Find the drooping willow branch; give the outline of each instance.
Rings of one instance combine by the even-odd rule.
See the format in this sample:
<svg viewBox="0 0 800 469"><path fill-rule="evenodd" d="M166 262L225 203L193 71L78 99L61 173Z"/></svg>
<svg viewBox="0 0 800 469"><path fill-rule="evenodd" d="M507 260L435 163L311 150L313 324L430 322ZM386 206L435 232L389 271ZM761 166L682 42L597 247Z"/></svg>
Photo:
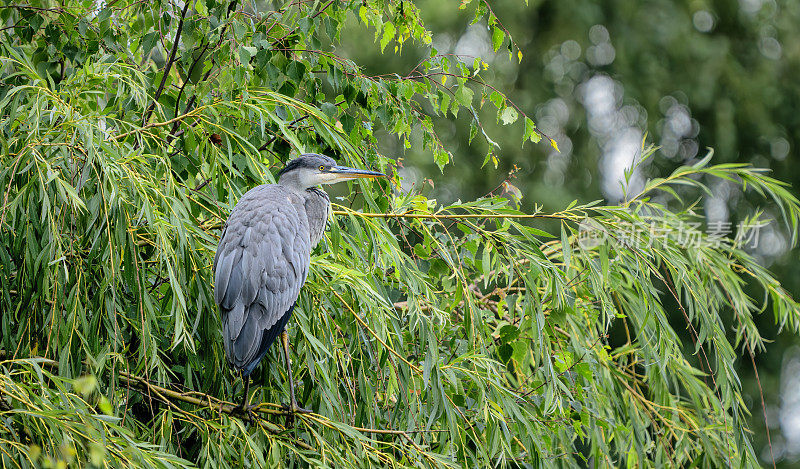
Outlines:
<svg viewBox="0 0 800 469"><path fill-rule="evenodd" d="M555 214L432 214L405 212L401 213L382 213L333 210L333 215L353 215L365 218L391 218L414 219L451 219L455 220L472 218L475 219L563 219L566 217Z"/></svg>
<svg viewBox="0 0 800 469"><path fill-rule="evenodd" d="M197 391L181 392L151 382L145 378L123 371L118 371L118 377L123 384L131 387L146 396L162 402L174 410L186 414L187 412L177 406L178 402L190 404L196 407L206 409L213 413L222 413L235 417L242 417L243 413L233 404L202 392ZM436 432L440 430L412 430L408 431L389 429L369 428L350 426L353 430L363 433L382 435L394 435L403 437L410 442L410 436L416 433L427 432ZM34 360L37 364L50 368L55 368L59 366L59 362L45 357L33 357L21 359L7 359L10 355L5 351L0 349L0 364ZM265 402L255 406L252 410L254 414L260 414L278 416L284 416L289 413L282 405ZM295 416L334 430L340 430L334 422L322 415L312 413L310 414L299 414ZM258 417L255 422L267 432L277 435L285 435L286 428ZM297 445L306 450L314 451L311 446L302 441L294 440ZM0 410L4 410L8 403L4 399L0 399ZM4 394L0 388L0 398Z"/></svg>

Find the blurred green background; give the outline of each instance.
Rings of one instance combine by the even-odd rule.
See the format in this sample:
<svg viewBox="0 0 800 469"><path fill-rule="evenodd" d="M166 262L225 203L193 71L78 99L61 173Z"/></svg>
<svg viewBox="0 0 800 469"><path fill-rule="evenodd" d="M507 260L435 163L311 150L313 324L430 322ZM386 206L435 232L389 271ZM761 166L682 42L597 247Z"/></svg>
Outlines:
<svg viewBox="0 0 800 469"><path fill-rule="evenodd" d="M477 0L460 11L459 2L417 1L433 34L433 47L441 54L459 54L470 67L475 56L490 64L485 80L507 94L549 136L557 141L560 153L545 142L518 146L522 123L504 127L497 122L491 105L481 115L488 134L501 145L501 158L496 169L490 163L481 171L487 144L477 137L470 145L468 115L437 120L438 131L456 159L441 172L418 144L406 149L388 134L380 146L388 155L402 158L404 184L415 185L442 202L478 197L498 187L514 167L518 168L510 182L522 192L521 208L530 212L536 203L553 212L573 201L604 199L612 203L623 199L622 174L639 157L643 140L661 147L654 157L638 167L625 190L635 194L645 178L663 176L676 167L705 156L709 147L715 150L713 162L747 162L771 169L778 179L800 187L800 173L791 169L800 135L800 2L767 0L689 1L545 1L497 0L488 3L504 27L510 31L525 56L511 60L505 44L493 52L491 31L482 23L470 24ZM765 311L760 325L766 337L776 342L755 357L760 387L748 351L741 350L740 372L743 377L755 445L765 465L772 465L772 456L780 467L795 467L800 461L800 341L788 333L778 334L770 311ZM383 55L362 44L374 42L372 35L355 27L343 33L340 53L367 65L367 74L407 74L431 51L406 44L398 54L388 47ZM800 292L797 250L789 250L788 233L776 222L762 228L751 252L774 272L796 298ZM712 184L713 194L700 200L708 225L729 227L734 233L737 223L761 208L770 219L772 207L751 205L749 196L721 180ZM759 388L766 403L766 420Z"/></svg>

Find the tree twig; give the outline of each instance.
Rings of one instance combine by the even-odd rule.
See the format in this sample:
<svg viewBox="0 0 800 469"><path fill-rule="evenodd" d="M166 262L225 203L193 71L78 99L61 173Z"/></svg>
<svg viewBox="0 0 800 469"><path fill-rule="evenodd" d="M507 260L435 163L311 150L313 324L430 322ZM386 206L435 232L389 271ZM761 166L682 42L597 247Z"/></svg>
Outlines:
<svg viewBox="0 0 800 469"><path fill-rule="evenodd" d="M109 138L112 140L120 140L130 135L141 132L150 128L165 126L185 119L190 117L194 117L202 111L206 106L202 106L195 109L175 118L162 122L158 122L145 125L143 127L116 135Z"/></svg>
<svg viewBox="0 0 800 469"><path fill-rule="evenodd" d="M456 220L472 218L477 219L539 219L543 218L554 219L564 219L566 217L555 214L433 214L413 213L409 211L401 213L376 213L336 210L332 210L333 215L353 215L365 218L391 218L414 219L452 219Z"/></svg>
<svg viewBox="0 0 800 469"><path fill-rule="evenodd" d="M145 378L120 370L117 375L123 383L135 389L141 393L152 393L153 398L164 403L174 410L189 414L176 406L176 401L207 409L215 413L223 413L239 418L241 414L236 405L207 394L197 391L178 391L151 382ZM402 430L358 427L350 426L355 430L362 433L385 435L397 435L407 437L415 433L434 433L446 430ZM279 416L287 415L288 411L278 404L264 402L254 407L252 411L257 414L263 414ZM306 418L334 430L338 429L331 420L321 414L300 414L300 418ZM285 428L260 418L258 422L261 427L273 434L284 434ZM43 357L29 357L45 367L59 367L59 362ZM293 440L297 445L306 450L315 450L304 441ZM0 361L10 357L4 350L0 350ZM0 406L5 403L0 399Z"/></svg>
<svg viewBox="0 0 800 469"><path fill-rule="evenodd" d="M163 92L167 78L171 70L179 44L183 26L187 11L192 2L186 1L183 8L173 44L160 84L156 92L150 105L145 112L142 122L143 127L147 127L149 118L154 110L157 102Z"/></svg>

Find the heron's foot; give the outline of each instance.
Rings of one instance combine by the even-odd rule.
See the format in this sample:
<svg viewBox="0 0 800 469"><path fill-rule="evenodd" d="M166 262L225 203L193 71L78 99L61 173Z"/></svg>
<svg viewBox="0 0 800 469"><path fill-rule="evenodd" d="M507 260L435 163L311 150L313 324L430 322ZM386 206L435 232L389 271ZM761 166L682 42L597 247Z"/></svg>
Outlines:
<svg viewBox="0 0 800 469"><path fill-rule="evenodd" d="M309 414L313 412L312 410L298 406L296 402L291 402L293 403L283 405L283 409L286 413L286 428L293 428L296 414Z"/></svg>
<svg viewBox="0 0 800 469"><path fill-rule="evenodd" d="M313 412L312 410L306 408L300 407L297 403L293 403L292 405L286 407L289 407L290 412L294 413L303 414L309 414Z"/></svg>
<svg viewBox="0 0 800 469"><path fill-rule="evenodd" d="M241 404L233 409L235 414L239 416L249 424L255 422L258 418L257 414L256 414L253 409L257 408L257 404L253 404L247 405Z"/></svg>

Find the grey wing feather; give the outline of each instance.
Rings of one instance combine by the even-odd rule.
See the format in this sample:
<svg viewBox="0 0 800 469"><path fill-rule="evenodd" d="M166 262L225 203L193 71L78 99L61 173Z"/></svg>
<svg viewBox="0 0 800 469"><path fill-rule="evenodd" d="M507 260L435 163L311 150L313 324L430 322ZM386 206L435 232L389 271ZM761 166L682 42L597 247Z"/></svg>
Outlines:
<svg viewBox="0 0 800 469"><path fill-rule="evenodd" d="M228 255L224 256L220 256L224 249L217 249L214 260L214 265L213 269L215 274L215 301L219 306L223 301L224 295L227 290L228 283L235 256ZM223 230L220 238L221 240L226 238L227 228L227 223ZM222 261L220 261L220 257L222 257Z"/></svg>
<svg viewBox="0 0 800 469"><path fill-rule="evenodd" d="M298 206L292 195L278 185L264 185L253 189L244 195L232 212L221 237L215 260L215 300L219 306L222 317L226 357L233 366L242 369L262 357L258 356L264 332L274 326L292 307L307 276L311 246L306 215L302 203Z"/></svg>

